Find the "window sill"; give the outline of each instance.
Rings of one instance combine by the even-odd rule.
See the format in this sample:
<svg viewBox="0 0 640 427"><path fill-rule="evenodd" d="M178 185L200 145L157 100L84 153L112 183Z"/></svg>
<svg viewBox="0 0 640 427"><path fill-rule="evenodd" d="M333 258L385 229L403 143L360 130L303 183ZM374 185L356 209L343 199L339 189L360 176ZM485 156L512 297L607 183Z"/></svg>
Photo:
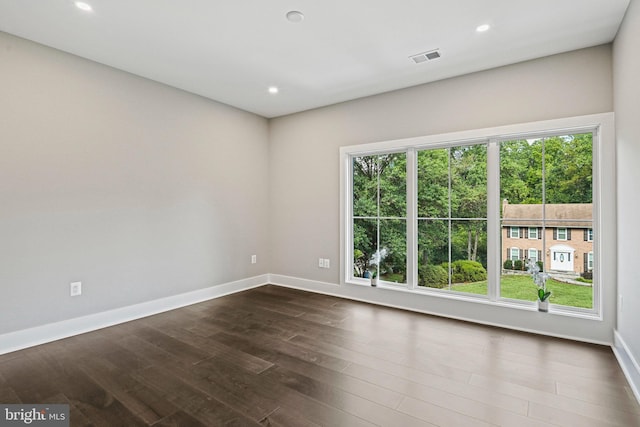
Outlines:
<svg viewBox="0 0 640 427"><path fill-rule="evenodd" d="M537 312L537 305L535 302L506 299L501 298L494 301L483 295L463 293L446 290L439 290L422 287L415 289L411 289L405 284L394 284L390 282L378 282L378 286L371 286L369 280L352 279L351 281L347 281L346 284L377 289L389 290L397 292L402 292L415 295L420 295L459 301L467 303L473 303L507 308L531 312ZM603 321L603 317L592 309L586 309L550 304L549 310L546 314L563 316L588 320Z"/></svg>

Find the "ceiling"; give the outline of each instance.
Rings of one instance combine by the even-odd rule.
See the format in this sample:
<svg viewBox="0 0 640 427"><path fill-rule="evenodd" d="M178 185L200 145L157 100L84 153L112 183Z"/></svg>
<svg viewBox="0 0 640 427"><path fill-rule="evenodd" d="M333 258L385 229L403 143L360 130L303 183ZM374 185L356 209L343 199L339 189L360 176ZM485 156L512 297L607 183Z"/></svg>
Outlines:
<svg viewBox="0 0 640 427"><path fill-rule="evenodd" d="M572 50L608 43L614 39L628 4L628 0L258 0L84 0L94 8L90 13L78 9L72 0L0 0L0 30L267 117L274 117L402 88ZM434 49L440 49L441 58L417 64L408 57ZM298 23L288 22L286 13L293 10L303 12L304 20ZM488 31L481 33L475 30L481 24L492 25ZM267 88L276 85L280 93L269 94Z"/></svg>

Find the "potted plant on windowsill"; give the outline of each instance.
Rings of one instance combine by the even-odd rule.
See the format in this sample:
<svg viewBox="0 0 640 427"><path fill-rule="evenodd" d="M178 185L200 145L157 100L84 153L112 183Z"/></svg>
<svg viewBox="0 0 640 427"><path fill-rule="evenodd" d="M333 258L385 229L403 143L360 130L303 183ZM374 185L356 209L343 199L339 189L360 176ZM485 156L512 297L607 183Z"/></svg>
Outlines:
<svg viewBox="0 0 640 427"><path fill-rule="evenodd" d="M378 276L380 265L383 260L387 256L388 252L386 248L383 248L378 250L374 253L369 261L370 270L371 286L376 288L378 284Z"/></svg>
<svg viewBox="0 0 640 427"><path fill-rule="evenodd" d="M540 271L539 265L535 262L530 260L527 265L529 266L527 270L531 275L534 282L537 287L537 297L538 311L543 312L548 312L549 306L549 298L551 295L551 291L546 290L546 280L548 279L549 275Z"/></svg>
<svg viewBox="0 0 640 427"><path fill-rule="evenodd" d="M370 272L371 284L372 287L376 287L378 283L378 279L377 274L378 274L376 270L374 270Z"/></svg>

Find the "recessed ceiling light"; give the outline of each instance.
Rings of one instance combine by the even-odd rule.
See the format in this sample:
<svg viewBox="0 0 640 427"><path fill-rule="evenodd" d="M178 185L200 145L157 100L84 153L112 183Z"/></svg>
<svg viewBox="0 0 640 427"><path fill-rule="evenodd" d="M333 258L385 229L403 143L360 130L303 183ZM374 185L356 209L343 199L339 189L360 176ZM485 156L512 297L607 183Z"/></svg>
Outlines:
<svg viewBox="0 0 640 427"><path fill-rule="evenodd" d="M485 24L478 26L476 29L477 32L485 32L489 30L490 29L490 25L486 24Z"/></svg>
<svg viewBox="0 0 640 427"><path fill-rule="evenodd" d="M304 19L304 15L302 12L298 11L291 11L286 14L286 16L287 20L293 23L298 23L303 21Z"/></svg>
<svg viewBox="0 0 640 427"><path fill-rule="evenodd" d="M277 94L279 91L278 87L272 86L268 88L268 92L271 94Z"/></svg>
<svg viewBox="0 0 640 427"><path fill-rule="evenodd" d="M87 12L92 11L92 6L85 2L79 1L77 1L73 4L79 9Z"/></svg>

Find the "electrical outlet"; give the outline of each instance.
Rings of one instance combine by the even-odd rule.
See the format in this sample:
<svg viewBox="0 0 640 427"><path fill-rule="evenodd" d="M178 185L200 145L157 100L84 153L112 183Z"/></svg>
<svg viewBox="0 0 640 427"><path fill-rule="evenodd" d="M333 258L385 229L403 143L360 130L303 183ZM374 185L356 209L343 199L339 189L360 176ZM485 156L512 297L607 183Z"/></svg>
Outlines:
<svg viewBox="0 0 640 427"><path fill-rule="evenodd" d="M73 282L71 283L70 284L70 296L80 296L82 293L82 283L80 282Z"/></svg>
<svg viewBox="0 0 640 427"><path fill-rule="evenodd" d="M323 258L319 258L318 261L318 267L320 268L324 268L324 260Z"/></svg>
<svg viewBox="0 0 640 427"><path fill-rule="evenodd" d="M256 264L257 262L257 255L252 255L251 258L251 262L252 264Z"/></svg>
<svg viewBox="0 0 640 427"><path fill-rule="evenodd" d="M324 259L323 267L327 269L331 268L330 267L330 259Z"/></svg>

